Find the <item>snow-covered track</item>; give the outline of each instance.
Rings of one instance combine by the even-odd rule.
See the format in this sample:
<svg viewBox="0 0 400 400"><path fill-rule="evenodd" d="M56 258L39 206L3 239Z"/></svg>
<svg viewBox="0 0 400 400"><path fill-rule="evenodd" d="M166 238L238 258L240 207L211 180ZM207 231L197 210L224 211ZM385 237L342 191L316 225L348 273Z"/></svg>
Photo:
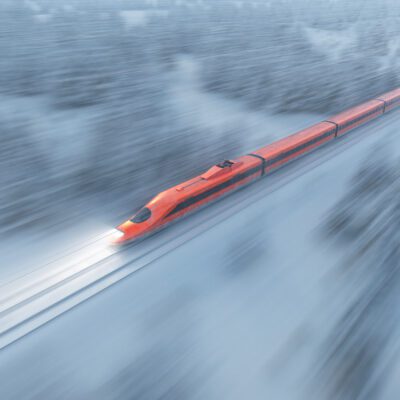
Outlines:
<svg viewBox="0 0 400 400"><path fill-rule="evenodd" d="M188 218L183 221L136 245L117 252L109 249L100 254L96 252L97 243L104 238L100 238L87 245L88 250L93 246L95 261L91 262L92 252L88 252L91 256L82 260L77 264L55 268L47 268L36 271L1 287L0 296L0 350L7 346L122 279L136 272L227 219L302 175L366 138L379 134L379 130L398 119L399 110L389 114L386 118L377 120L351 134L329 143L324 147L281 169L245 189L237 192Z"/></svg>

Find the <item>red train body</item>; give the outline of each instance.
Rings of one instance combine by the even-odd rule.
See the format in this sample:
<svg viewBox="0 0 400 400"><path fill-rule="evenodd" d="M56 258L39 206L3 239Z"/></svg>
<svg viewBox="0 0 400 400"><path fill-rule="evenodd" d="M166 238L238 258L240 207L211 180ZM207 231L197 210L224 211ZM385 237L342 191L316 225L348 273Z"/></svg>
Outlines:
<svg viewBox="0 0 400 400"><path fill-rule="evenodd" d="M114 234L114 243L122 243L143 237L160 229L166 225L188 213L250 182L258 177L262 175L262 161L258 158L246 155L234 160L227 160L220 164L214 166L201 175L180 184L160 193L147 204L130 220L125 222L119 226Z"/></svg>
<svg viewBox="0 0 400 400"><path fill-rule="evenodd" d="M336 125L332 123L324 121L275 142L259 149L252 153L251 154L257 155L265 159L266 166L265 171L267 173L296 158L331 140L335 137L336 131Z"/></svg>
<svg viewBox="0 0 400 400"><path fill-rule="evenodd" d="M377 99L382 101L385 102L385 112L397 107L400 105L400 88L399 88L392 91L386 93L378 97Z"/></svg>
<svg viewBox="0 0 400 400"><path fill-rule="evenodd" d="M362 124L366 123L370 120L375 118L380 115L384 113L384 101L374 99L351 108L345 111L335 115L331 117L327 120L337 125L338 129L337 136L340 136Z"/></svg>
<svg viewBox="0 0 400 400"><path fill-rule="evenodd" d="M202 174L158 194L129 220L118 226L114 231L112 239L113 244L121 244L142 238L166 226L172 222L232 191L247 184L264 175L332 140L400 105L400 88L399 88L333 116L324 121L261 148L249 154L233 160L227 160L212 167Z"/></svg>

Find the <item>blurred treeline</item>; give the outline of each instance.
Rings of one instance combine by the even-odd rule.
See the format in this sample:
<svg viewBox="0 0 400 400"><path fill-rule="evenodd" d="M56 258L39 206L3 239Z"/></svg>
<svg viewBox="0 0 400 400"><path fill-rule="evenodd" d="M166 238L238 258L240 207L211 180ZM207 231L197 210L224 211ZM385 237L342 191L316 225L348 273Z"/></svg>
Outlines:
<svg viewBox="0 0 400 400"><path fill-rule="evenodd" d="M222 158L239 154L247 134L237 126L227 124L211 132L177 109L171 88L178 55L190 56L200 64L201 90L236 101L249 110L265 113L306 112L328 113L340 110L398 85L399 11L395 3L334 2L192 1L32 1L6 1L0 3L0 221L2 228L16 227L58 214L70 219L66 204L77 203L79 210L85 212L84 199L112 202L115 198L120 202L129 201L133 209L161 188L190 176ZM63 109L81 113L86 109L91 117L85 121L85 129L72 136L63 129L53 129L44 136L34 115L29 116L29 104L34 104L46 98L48 115ZM83 148L83 157L54 162L52 144L54 138L60 143L74 141L76 146ZM24 112L9 112L8 105L18 98L30 99L24 105Z"/></svg>

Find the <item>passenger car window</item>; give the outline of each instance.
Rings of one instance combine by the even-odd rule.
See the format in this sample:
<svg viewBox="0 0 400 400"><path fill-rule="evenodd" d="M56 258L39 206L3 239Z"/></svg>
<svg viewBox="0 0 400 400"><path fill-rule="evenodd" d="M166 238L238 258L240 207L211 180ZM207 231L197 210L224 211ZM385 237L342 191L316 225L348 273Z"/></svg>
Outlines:
<svg viewBox="0 0 400 400"><path fill-rule="evenodd" d="M137 223L141 223L149 219L151 215L151 212L149 208L145 207L144 207L137 213L134 216L131 220L131 222Z"/></svg>

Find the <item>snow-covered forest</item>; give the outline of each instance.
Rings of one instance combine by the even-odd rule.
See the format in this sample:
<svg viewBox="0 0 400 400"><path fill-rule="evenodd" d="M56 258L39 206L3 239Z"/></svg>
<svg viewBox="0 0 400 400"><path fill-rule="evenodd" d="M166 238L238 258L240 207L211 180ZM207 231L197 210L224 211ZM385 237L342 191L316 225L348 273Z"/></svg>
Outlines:
<svg viewBox="0 0 400 400"><path fill-rule="evenodd" d="M340 263L340 276L336 283L341 298L347 300L347 306L327 339L322 359L324 386L330 398L349 400L356 398L382 398L376 395L387 386L394 363L400 325L398 312L399 270L399 182L398 161L387 148L381 146L368 154L361 166L349 183L348 189L332 209L326 225L330 239L335 239L338 252L343 252L343 246L348 248L347 254Z"/></svg>
<svg viewBox="0 0 400 400"><path fill-rule="evenodd" d="M250 115L262 119L271 114L303 112L329 114L399 85L400 26L397 22L400 10L396 2L332 1L310 1L294 2L187 0L99 1L3 0L0 4L0 185L0 225L3 230L50 221L68 219L100 204L113 204L121 210L133 210L154 193L170 184L189 177L223 158L235 156L251 144L252 121L243 117ZM263 124L265 143L280 134Z"/></svg>
<svg viewBox="0 0 400 400"><path fill-rule="evenodd" d="M120 252L103 240L111 228L161 190L203 171L214 163L240 155L369 98L400 86L400 2L396 0L277 0L0 0L0 294L0 328L8 321L24 332L0 351L0 400L85 399L210 399L347 400L398 399L400 394L399 235L400 145L396 110L246 188L129 249Z"/></svg>

